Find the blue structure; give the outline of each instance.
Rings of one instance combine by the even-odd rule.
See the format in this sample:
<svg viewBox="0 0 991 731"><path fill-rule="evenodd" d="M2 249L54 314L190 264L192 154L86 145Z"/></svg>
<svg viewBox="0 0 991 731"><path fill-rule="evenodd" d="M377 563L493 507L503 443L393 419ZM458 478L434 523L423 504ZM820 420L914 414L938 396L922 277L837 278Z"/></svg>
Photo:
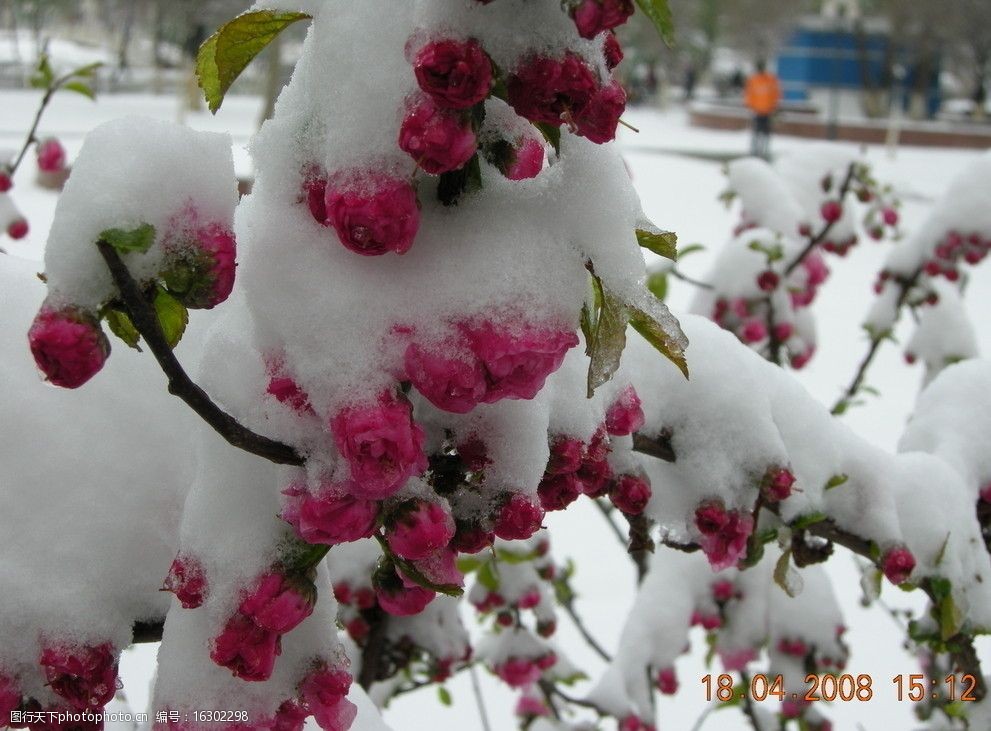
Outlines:
<svg viewBox="0 0 991 731"><path fill-rule="evenodd" d="M822 92L839 93L862 90L867 80L869 85L878 88L887 86L890 82L886 77L889 73L887 66L889 57L902 55L892 48L888 33L865 30L856 34L849 30L841 30L817 19L818 22L807 22L795 30L777 56L777 73L780 79L785 101L808 102L821 98ZM931 71L932 77L928 84L927 107L930 116L934 116L940 105L939 75L937 67ZM906 102L904 90L915 88L915 69L906 67L906 77L897 81Z"/></svg>

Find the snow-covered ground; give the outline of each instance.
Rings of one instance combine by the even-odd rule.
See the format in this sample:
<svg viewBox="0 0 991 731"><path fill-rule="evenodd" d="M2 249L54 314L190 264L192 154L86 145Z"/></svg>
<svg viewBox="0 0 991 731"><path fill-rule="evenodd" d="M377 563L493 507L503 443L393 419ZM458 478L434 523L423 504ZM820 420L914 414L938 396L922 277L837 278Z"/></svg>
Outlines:
<svg viewBox="0 0 991 731"><path fill-rule="evenodd" d="M641 130L638 135L624 129L619 139L647 214L661 227L677 231L682 244L702 243L709 249L684 260L683 271L700 279L735 221L716 199L726 185L719 160L748 150L748 133L691 129L681 109L661 111L632 109L625 118ZM918 671L916 661L901 648L903 635L884 611L861 609L859 579L851 558L840 550L828 565L846 614L852 652L847 672L872 676L875 693L871 702L834 703L829 711L837 729L911 729L911 703L896 701L892 677ZM862 357L867 343L859 326L873 296L870 288L889 246L863 242L845 260L830 259L833 275L817 299L820 349L811 364L796 376L819 400L831 405ZM549 522L558 558L573 557L577 565L578 610L605 647L615 647L635 586L633 570L598 513L584 500L565 512L552 514ZM952 178L977 152L906 148L893 151L874 147L866 152L879 180L893 184L903 200L902 225L908 232L918 225ZM886 343L867 381L882 393L843 417L862 437L886 449L894 449L921 382L921 367L905 367L899 347ZM73 158L86 132L100 123L129 113L174 120L180 117L179 102L172 96L129 95L105 96L95 103L70 93L57 97L42 126L40 134L59 136ZM482 728L467 673L449 682L454 704L444 708L431 689L397 699L384 715L397 731ZM680 660L677 668L683 689L676 698L661 697L657 709L660 730L689 730L706 707L701 676L720 669L705 667L702 634L696 629L693 654ZM2 241L9 254L40 262L57 195L32 185L35 168L28 160L16 177L16 200L33 227L25 242ZM184 116L195 129L232 132L239 175L251 173L244 145L256 127L260 104L252 98L230 97L216 118L202 112ZM39 93L17 91L0 93L0 149L18 147L33 116ZM122 672L132 706L138 710L147 704L155 647L143 646L124 652ZM991 272L987 265L975 271L966 296L982 353L991 352L991 327L981 317L991 293ZM500 684L483 676L482 686L492 731L515 728L512 712L516 697ZM602 665L563 617L557 640L575 662L595 676ZM709 715L703 730L749 728L736 710ZM669 300L675 313L685 311L693 293L689 285L675 283ZM920 606L916 599L886 585L883 598L892 606ZM775 152L786 152L810 143L801 139L775 138ZM3 358L30 358L26 346L22 352L4 352ZM981 643L982 654L991 659L991 644Z"/></svg>

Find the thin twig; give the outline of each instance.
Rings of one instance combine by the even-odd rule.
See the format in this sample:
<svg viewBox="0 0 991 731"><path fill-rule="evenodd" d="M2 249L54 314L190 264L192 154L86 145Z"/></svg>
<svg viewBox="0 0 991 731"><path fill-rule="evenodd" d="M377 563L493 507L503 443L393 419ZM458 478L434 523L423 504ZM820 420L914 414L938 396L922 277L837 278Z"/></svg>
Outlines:
<svg viewBox="0 0 991 731"><path fill-rule="evenodd" d="M676 268L672 268L668 272L677 279L684 282L705 290L713 290L716 288L712 284L699 280L693 278L685 274Z"/></svg>
<svg viewBox="0 0 991 731"><path fill-rule="evenodd" d="M612 532L624 549L627 547L627 539L613 520L612 520L610 507L605 504L601 501L597 499L592 501L595 506L603 516L610 528Z"/></svg>
<svg viewBox="0 0 991 731"><path fill-rule="evenodd" d="M136 328L152 352L168 379L168 390L186 403L231 445L275 463L302 466L306 461L293 447L258 434L248 429L216 405L201 387L192 381L176 358L147 299L112 245L101 239L96 245L106 264L119 291L122 305Z"/></svg>
<svg viewBox="0 0 991 731"><path fill-rule="evenodd" d="M676 462L676 454L672 445L672 433L668 430L662 430L661 433L655 436L649 436L639 433L632 434L633 442L633 450L642 454L648 455L669 462Z"/></svg>
<svg viewBox="0 0 991 731"><path fill-rule="evenodd" d="M859 391L865 379L868 370L879 350L880 346L887 337L884 332L872 335L867 352L857 368L853 378L831 409L831 414L836 415L840 414ZM895 306L895 322L897 322L902 308L905 304L912 289L916 284L923 270L920 268L907 278L893 280L901 288Z"/></svg>
<svg viewBox="0 0 991 731"><path fill-rule="evenodd" d="M637 569L638 584L642 582L649 570L649 558L655 549L655 544L650 534L652 522L643 514L634 516L624 514L629 524L629 545L628 552L633 559Z"/></svg>
<svg viewBox="0 0 991 731"><path fill-rule="evenodd" d="M362 649L361 662L361 667L357 680L361 688L368 692L373 683L386 677L385 658L385 654L387 647L387 632L389 615L379 608L375 607L362 613L371 628Z"/></svg>
<svg viewBox="0 0 991 731"><path fill-rule="evenodd" d="M581 619L574 607L574 602L572 598L569 602L560 603L585 641L600 657L604 661L607 663L612 663L612 658L602 647L591 634Z"/></svg>
<svg viewBox="0 0 991 731"><path fill-rule="evenodd" d="M699 717L690 731L701 731L702 728L709 715L720 706L712 702Z"/></svg>
<svg viewBox="0 0 991 731"><path fill-rule="evenodd" d="M477 675L477 668L473 663L469 670L474 694L481 721L483 731L491 731L491 728L487 713L483 693Z"/></svg>
<svg viewBox="0 0 991 731"><path fill-rule="evenodd" d="M744 696L742 710L744 714L748 719L753 727L754 731L761 731L761 726L756 714L756 709L753 701L750 696L751 682L749 675L745 671L741 671L741 677L744 687Z"/></svg>

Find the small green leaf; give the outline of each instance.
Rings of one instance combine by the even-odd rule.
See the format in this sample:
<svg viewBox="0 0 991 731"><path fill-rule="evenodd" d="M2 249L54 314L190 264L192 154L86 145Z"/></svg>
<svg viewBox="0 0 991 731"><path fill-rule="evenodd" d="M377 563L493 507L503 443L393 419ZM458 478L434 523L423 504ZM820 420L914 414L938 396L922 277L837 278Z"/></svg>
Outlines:
<svg viewBox="0 0 991 731"><path fill-rule="evenodd" d="M775 582L789 597L793 598L797 596L800 590L796 590L793 582L789 580L789 574L792 570L790 565L791 553L791 549L787 549L779 558L775 566L773 577Z"/></svg>
<svg viewBox="0 0 991 731"><path fill-rule="evenodd" d="M448 707L452 706L453 700L451 694L448 689L444 686L438 686L438 697L441 704Z"/></svg>
<svg viewBox="0 0 991 731"><path fill-rule="evenodd" d="M497 591L499 587L500 582L496 572L494 561L488 561L480 567L477 574L478 580L484 587L490 591Z"/></svg>
<svg viewBox="0 0 991 731"><path fill-rule="evenodd" d="M733 687L730 699L726 701L719 701L718 705L715 708L716 711L735 707L741 705L742 701L750 691L750 687L741 683L740 683Z"/></svg>
<svg viewBox="0 0 991 731"><path fill-rule="evenodd" d="M95 101L96 97L95 92L89 84L81 81L70 81L63 84L61 88L78 93L90 99Z"/></svg>
<svg viewBox="0 0 991 731"><path fill-rule="evenodd" d="M637 4L641 10L653 24L659 35L669 47L674 46L674 23L671 11L667 0L637 0Z"/></svg>
<svg viewBox="0 0 991 731"><path fill-rule="evenodd" d="M104 66L104 62L95 62L76 68L68 74L69 77L90 78L94 76L96 70Z"/></svg>
<svg viewBox="0 0 991 731"><path fill-rule="evenodd" d="M479 156L475 154L469 162L460 169L443 173L439 179L437 190L438 200L445 206L457 205L462 196L482 189L482 182Z"/></svg>
<svg viewBox="0 0 991 731"><path fill-rule="evenodd" d="M475 556L469 555L463 555L457 559L457 566L459 571L464 574L470 574L479 568L483 563L483 561Z"/></svg>
<svg viewBox="0 0 991 731"><path fill-rule="evenodd" d="M547 142L551 144L556 153L560 153L561 130L559 126L539 122L533 124L543 136Z"/></svg>
<svg viewBox="0 0 991 731"><path fill-rule="evenodd" d="M629 311L622 301L603 288L600 280L592 275L602 296L601 309L594 325L589 345L589 364L587 390L588 399L592 397L596 389L608 381L619 367L621 356L626 344L626 331L629 320Z"/></svg>
<svg viewBox="0 0 991 731"><path fill-rule="evenodd" d="M881 392L876 388L869 385L865 384L861 385L859 391L873 395L877 397L881 397Z"/></svg>
<svg viewBox="0 0 991 731"><path fill-rule="evenodd" d="M202 44L197 57L196 73L210 109L214 114L219 109L228 90L250 62L274 40L287 27L298 21L311 18L309 14L298 12L284 12L269 10L259 10L245 13L228 22Z"/></svg>
<svg viewBox="0 0 991 731"><path fill-rule="evenodd" d="M952 593L943 599L940 605L940 629L941 637L944 642L950 639L959 632L963 624L963 612L956 606Z"/></svg>
<svg viewBox="0 0 991 731"><path fill-rule="evenodd" d="M30 80L31 85L35 88L46 89L50 88L54 80L54 72L51 66L49 56L44 52L40 57L35 71Z"/></svg>
<svg viewBox="0 0 991 731"><path fill-rule="evenodd" d="M679 368L685 377L690 378L685 351L688 342L679 324L662 301L652 300L651 304L644 307L630 306L630 323L650 344Z"/></svg>
<svg viewBox="0 0 991 731"><path fill-rule="evenodd" d="M169 346L173 348L180 342L188 322L188 310L177 299L161 287L157 287L153 302L153 306L158 318L162 331Z"/></svg>
<svg viewBox="0 0 991 731"><path fill-rule="evenodd" d="M688 255L698 252L705 251L706 247L701 244L693 243L681 249L678 253L679 260L683 260Z"/></svg>
<svg viewBox="0 0 991 731"><path fill-rule="evenodd" d="M645 229L637 228L636 233L637 241L640 246L658 255L674 261L678 260L677 243L677 234L673 232L657 230L653 231Z"/></svg>
<svg viewBox="0 0 991 731"><path fill-rule="evenodd" d="M668 291L668 277L666 272L655 272L648 275L646 284L649 291L659 300L663 302Z"/></svg>
<svg viewBox="0 0 991 731"><path fill-rule="evenodd" d="M153 225L143 224L132 230L118 229L109 229L102 232L99 238L110 244L119 254L125 254L133 252L142 253L147 252L154 242L156 233Z"/></svg>
<svg viewBox="0 0 991 731"><path fill-rule="evenodd" d="M946 550L948 546L949 539L951 534L948 532L945 539L941 546L935 559L934 565L938 567L941 565L945 557Z"/></svg>
<svg viewBox="0 0 991 731"><path fill-rule="evenodd" d="M140 334L126 312L114 308L107 310L106 317L106 321L108 326L112 332L130 347L140 351L138 344L140 339Z"/></svg>
<svg viewBox="0 0 991 731"><path fill-rule="evenodd" d="M818 512L813 512L799 517L792 521L791 526L794 530L798 531L803 530L811 526L824 521L828 518L824 513Z"/></svg>
<svg viewBox="0 0 991 731"><path fill-rule="evenodd" d="M831 477L826 484L824 489L828 491L845 484L849 480L849 476L845 474L838 474Z"/></svg>

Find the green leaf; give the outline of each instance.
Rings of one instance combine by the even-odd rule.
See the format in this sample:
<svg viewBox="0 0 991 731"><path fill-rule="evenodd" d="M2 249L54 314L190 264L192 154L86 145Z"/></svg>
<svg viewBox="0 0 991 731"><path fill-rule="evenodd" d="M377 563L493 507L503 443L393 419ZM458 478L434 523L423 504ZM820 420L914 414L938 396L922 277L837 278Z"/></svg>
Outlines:
<svg viewBox="0 0 991 731"><path fill-rule="evenodd" d="M547 142L551 144L556 153L560 153L561 130L559 126L539 122L533 124L543 136Z"/></svg>
<svg viewBox="0 0 991 731"><path fill-rule="evenodd" d="M71 71L67 76L71 77L92 78L97 70L105 65L103 62L94 62L77 68Z"/></svg>
<svg viewBox="0 0 991 731"><path fill-rule="evenodd" d="M653 231L644 229L637 228L636 233L637 241L640 246L656 254L674 261L678 260L677 243L677 234L673 232L657 230Z"/></svg>
<svg viewBox="0 0 991 731"><path fill-rule="evenodd" d="M243 14L230 21L204 42L197 56L196 73L211 112L216 113L230 87L251 61L273 41L282 31L295 22L311 18L309 14L298 12L285 12L269 10L260 10Z"/></svg>
<svg viewBox="0 0 991 731"><path fill-rule="evenodd" d="M140 339L140 334L126 312L116 309L109 309L106 314L106 321L108 326L112 332L130 347L140 351L138 344Z"/></svg>
<svg viewBox="0 0 991 731"><path fill-rule="evenodd" d="M109 229L102 232L99 238L110 244L119 254L125 254L133 252L142 253L147 252L154 242L156 233L153 225L143 224L132 230L118 229Z"/></svg>
<svg viewBox="0 0 991 731"><path fill-rule="evenodd" d="M789 580L789 574L791 571L790 558L791 560L791 549L787 549L779 558L775 566L773 577L775 582L789 597L793 598L797 596L800 590L795 587L793 582Z"/></svg>
<svg viewBox="0 0 991 731"><path fill-rule="evenodd" d="M161 287L157 287L153 303L153 307L157 315L162 331L169 346L173 348L178 344L182 337L188 322L188 310L176 298Z"/></svg>
<svg viewBox="0 0 991 731"><path fill-rule="evenodd" d="M463 555L457 559L457 566L459 571L464 574L470 574L479 568L483 563L483 561L475 556L469 555Z"/></svg>
<svg viewBox="0 0 991 731"><path fill-rule="evenodd" d="M826 520L828 516L820 512L815 512L800 516L793 521L790 525L794 530L799 531Z"/></svg>
<svg viewBox="0 0 991 731"><path fill-rule="evenodd" d="M70 81L63 84L61 88L78 93L90 99L95 101L96 96L94 91L90 85L82 81Z"/></svg>
<svg viewBox="0 0 991 731"><path fill-rule="evenodd" d="M732 688L732 695L730 699L726 701L719 701L718 705L715 708L716 711L735 707L741 705L743 699L750 691L750 687L742 683L739 683Z"/></svg>
<svg viewBox="0 0 991 731"><path fill-rule="evenodd" d="M441 704L445 706L451 706L453 702L451 694L448 689L444 686L438 686L438 697Z"/></svg>
<svg viewBox="0 0 991 731"><path fill-rule="evenodd" d="M948 532L945 539L941 546L935 559L934 565L938 567L941 565L945 557L945 554L951 534Z"/></svg>
<svg viewBox="0 0 991 731"><path fill-rule="evenodd" d="M689 371L685 353L688 342L679 324L663 302L652 299L650 304L645 304L644 309L630 304L630 324L656 349L678 367L685 377L689 379Z"/></svg>
<svg viewBox="0 0 991 731"><path fill-rule="evenodd" d="M488 561L480 567L477 574L478 580L484 587L490 591L497 591L499 587L500 582L496 572L494 561Z"/></svg>
<svg viewBox="0 0 991 731"><path fill-rule="evenodd" d="M439 179L437 190L438 200L445 206L457 205L462 195L468 194L482 189L482 181L479 157L476 153L470 161L460 169L443 173Z"/></svg>
<svg viewBox="0 0 991 731"><path fill-rule="evenodd" d="M35 71L30 80L32 87L43 89L49 89L54 81L54 73L50 63L49 56L44 52L40 57Z"/></svg>
<svg viewBox="0 0 991 731"><path fill-rule="evenodd" d="M685 247L678 252L678 256L679 260L683 260L688 255L698 252L705 251L706 247L702 244L694 243Z"/></svg>
<svg viewBox="0 0 991 731"><path fill-rule="evenodd" d="M668 290L668 277L666 272L655 272L648 275L646 284L649 291L660 301L664 301Z"/></svg>
<svg viewBox="0 0 991 731"><path fill-rule="evenodd" d="M653 24L659 35L669 47L674 46L674 23L670 8L667 0L637 0L637 4L641 10Z"/></svg>
<svg viewBox="0 0 991 731"><path fill-rule="evenodd" d="M824 489L828 491L844 484L849 480L849 476L845 474L838 474L831 477L826 484Z"/></svg>
<svg viewBox="0 0 991 731"><path fill-rule="evenodd" d="M596 389L608 381L619 367L621 356L626 344L626 331L629 320L629 311L622 301L603 288L600 280L592 275L597 288L601 293L601 306L593 328L588 350L590 360L589 364L587 386L587 396L591 399Z"/></svg>
<svg viewBox="0 0 991 731"><path fill-rule="evenodd" d="M941 637L944 642L956 635L960 630L963 624L963 612L956 606L952 593L943 599L940 605L940 629Z"/></svg>

